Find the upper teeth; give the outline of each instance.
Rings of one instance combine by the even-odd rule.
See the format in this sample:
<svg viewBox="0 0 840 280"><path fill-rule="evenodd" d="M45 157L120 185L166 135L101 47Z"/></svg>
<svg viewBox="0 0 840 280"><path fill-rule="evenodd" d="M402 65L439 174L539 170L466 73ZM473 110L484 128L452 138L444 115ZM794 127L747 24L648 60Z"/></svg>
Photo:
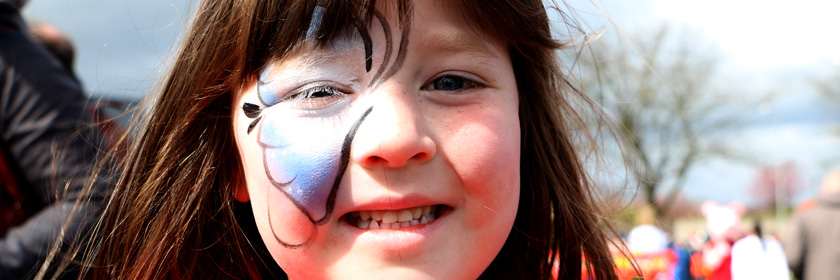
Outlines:
<svg viewBox="0 0 840 280"><path fill-rule="evenodd" d="M397 210L383 210L361 211L351 213L352 216L360 218L356 223L357 227L364 229L396 229L413 225L429 223L435 219L434 212L434 206L424 206Z"/></svg>

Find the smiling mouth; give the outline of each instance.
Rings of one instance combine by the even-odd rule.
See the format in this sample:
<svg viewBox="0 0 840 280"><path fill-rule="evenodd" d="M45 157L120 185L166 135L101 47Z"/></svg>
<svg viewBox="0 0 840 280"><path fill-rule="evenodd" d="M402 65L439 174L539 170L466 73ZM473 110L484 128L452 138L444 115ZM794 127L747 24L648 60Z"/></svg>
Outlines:
<svg viewBox="0 0 840 280"><path fill-rule="evenodd" d="M350 212L344 216L344 220L351 225L361 229L396 229L429 223L440 217L443 212L447 207L443 205L428 205L426 206L417 207L395 210L370 210Z"/></svg>

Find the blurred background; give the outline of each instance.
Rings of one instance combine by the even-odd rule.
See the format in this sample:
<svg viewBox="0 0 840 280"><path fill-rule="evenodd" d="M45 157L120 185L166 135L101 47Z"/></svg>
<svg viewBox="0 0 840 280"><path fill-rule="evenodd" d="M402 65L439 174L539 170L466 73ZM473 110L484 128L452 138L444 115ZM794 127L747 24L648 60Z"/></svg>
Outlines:
<svg viewBox="0 0 840 280"><path fill-rule="evenodd" d="M62 33L69 37L76 49L76 72L88 94L96 98L111 98L121 100L140 100L151 90L159 76L165 71L165 67L192 8L196 2L190 1L153 1L131 0L101 1L93 0L29 0L23 11L28 22L43 22L54 26Z"/></svg>
<svg viewBox="0 0 840 280"><path fill-rule="evenodd" d="M795 1L723 0L694 1L676 0L568 0L562 11L576 20L575 26L567 26L560 14L553 14L561 37L573 42L564 52L570 71L579 78L580 86L625 129L623 154L631 154L632 168L624 169L618 149L605 148L612 165L598 183L623 201L617 209L620 221L629 229L639 208L650 207L661 227L678 241L704 227L699 204L708 200L724 204L737 200L746 204L746 217L761 217L771 233L781 234L796 205L807 204L817 193L821 176L840 166L840 128L838 124L840 101L840 36L836 36L839 19L840 2L812 0ZM28 20L51 23L72 40L77 50L76 71L86 90L93 98L135 103L153 89L156 81L163 74L194 3L190 1L102 0L32 0L24 10Z"/></svg>
<svg viewBox="0 0 840 280"><path fill-rule="evenodd" d="M811 0L805 1L686 1L644 0L638 1L567 1L566 13L578 20L578 27L588 35L572 38L576 45L566 56L579 58L570 68L581 77L581 85L590 97L595 98L626 132L624 151L632 155L633 168L611 172L630 181L623 197L634 198L630 206L619 209L628 228L636 224L634 217L640 207L652 207L661 227L678 241L705 227L699 205L707 199L722 204L738 201L746 205L744 228L761 218L768 234L782 234L795 209L811 205L824 175L839 166L840 128L837 122L840 103L840 37L832 35L840 24L840 19L831 13L840 10L840 2ZM606 179L602 186L620 188L626 181ZM563 17L556 17L559 25Z"/></svg>

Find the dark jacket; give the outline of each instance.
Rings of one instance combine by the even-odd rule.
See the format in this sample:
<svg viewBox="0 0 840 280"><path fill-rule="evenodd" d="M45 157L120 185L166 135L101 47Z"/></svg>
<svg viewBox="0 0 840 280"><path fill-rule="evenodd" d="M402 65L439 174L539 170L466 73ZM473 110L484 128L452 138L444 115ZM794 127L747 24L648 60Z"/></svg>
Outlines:
<svg viewBox="0 0 840 280"><path fill-rule="evenodd" d="M784 240L785 251L790 268L798 279L804 280L821 279L840 279L840 193L836 193L817 198L818 204L813 208L805 211L794 217L791 222Z"/></svg>
<svg viewBox="0 0 840 280"><path fill-rule="evenodd" d="M26 27L18 10L21 0L0 0L0 148L4 161L14 175L17 187L40 205L38 211L24 223L9 230L0 240L0 279L14 279L31 278L58 235L59 230L68 219L77 197L81 195L92 168L97 150L96 143L101 143L97 129L91 129L87 101L78 83L69 73L65 72L56 60L28 36ZM80 204L77 213L82 213L70 221L62 242L67 243L78 234L82 234L90 221L99 214L102 205L95 198L88 203ZM102 196L102 192L96 192L94 196Z"/></svg>

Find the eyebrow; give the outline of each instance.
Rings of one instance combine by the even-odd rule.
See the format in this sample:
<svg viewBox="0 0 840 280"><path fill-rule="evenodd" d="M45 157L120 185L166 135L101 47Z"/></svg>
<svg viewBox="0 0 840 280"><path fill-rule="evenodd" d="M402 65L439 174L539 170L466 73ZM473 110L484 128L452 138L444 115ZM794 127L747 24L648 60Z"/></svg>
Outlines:
<svg viewBox="0 0 840 280"><path fill-rule="evenodd" d="M291 62L289 61L299 60L294 64L298 67L305 70L308 69L314 69L317 65L321 65L327 62L335 60L342 57L342 53L333 51L330 47L319 47L309 44L303 44L295 47L287 53L285 57L275 61L273 63L277 65L284 65ZM266 83L270 83L270 81L264 81L262 72L258 77L260 82Z"/></svg>
<svg viewBox="0 0 840 280"><path fill-rule="evenodd" d="M487 44L487 41L475 35L465 34L464 32L436 32L424 37L418 47L422 51L436 51L455 54L458 53L469 53L484 57L495 57L499 55L492 51Z"/></svg>
<svg viewBox="0 0 840 280"><path fill-rule="evenodd" d="M342 56L342 52L336 52L334 47L329 43L324 46L320 46L314 42L308 40L295 45L283 55L280 59L276 59L274 63L281 64L289 60L298 59L302 60L300 63L305 66L308 65L316 65L324 62L333 60Z"/></svg>

